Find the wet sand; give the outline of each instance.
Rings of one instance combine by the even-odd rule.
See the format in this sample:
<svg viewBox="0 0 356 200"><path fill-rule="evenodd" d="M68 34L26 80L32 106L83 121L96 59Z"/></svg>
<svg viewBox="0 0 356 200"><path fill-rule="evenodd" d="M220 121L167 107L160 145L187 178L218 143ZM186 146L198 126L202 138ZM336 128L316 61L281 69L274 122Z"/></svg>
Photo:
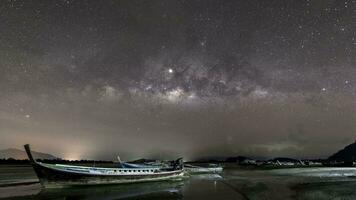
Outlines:
<svg viewBox="0 0 356 200"><path fill-rule="evenodd" d="M41 191L41 185L38 183L33 183L31 184L18 184L15 186L1 186L0 189L0 198L19 197L23 196L25 200L26 198L24 197L37 194Z"/></svg>

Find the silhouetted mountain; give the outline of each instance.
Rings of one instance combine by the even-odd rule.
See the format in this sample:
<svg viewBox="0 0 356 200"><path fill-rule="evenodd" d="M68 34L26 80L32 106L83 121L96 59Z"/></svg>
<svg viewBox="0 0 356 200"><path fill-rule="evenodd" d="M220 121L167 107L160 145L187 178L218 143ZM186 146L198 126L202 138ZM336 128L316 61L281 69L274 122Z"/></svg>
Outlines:
<svg viewBox="0 0 356 200"><path fill-rule="evenodd" d="M19 160L28 159L26 152L22 150L13 148L9 148L9 149L0 150L0 159L6 159L11 158ZM35 159L58 159L54 156L49 154L33 151L32 152L32 153Z"/></svg>
<svg viewBox="0 0 356 200"><path fill-rule="evenodd" d="M343 149L334 154L327 159L330 161L344 162L348 162L355 161L356 159L356 140L355 142L349 145L348 145Z"/></svg>

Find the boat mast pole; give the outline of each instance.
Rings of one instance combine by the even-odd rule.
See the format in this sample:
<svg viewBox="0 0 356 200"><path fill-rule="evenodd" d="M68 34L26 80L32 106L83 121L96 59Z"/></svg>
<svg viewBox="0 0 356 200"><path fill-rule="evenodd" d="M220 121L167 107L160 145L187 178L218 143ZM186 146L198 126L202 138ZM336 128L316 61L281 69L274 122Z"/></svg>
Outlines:
<svg viewBox="0 0 356 200"><path fill-rule="evenodd" d="M31 164L36 163L36 162L33 157L31 152L30 145L29 144L25 144L24 147L26 152Z"/></svg>

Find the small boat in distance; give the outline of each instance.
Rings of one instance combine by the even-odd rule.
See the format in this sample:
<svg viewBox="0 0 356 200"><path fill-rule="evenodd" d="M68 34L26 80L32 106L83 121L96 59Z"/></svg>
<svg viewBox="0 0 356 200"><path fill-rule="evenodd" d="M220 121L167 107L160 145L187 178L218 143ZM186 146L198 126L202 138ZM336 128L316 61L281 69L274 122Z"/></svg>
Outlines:
<svg viewBox="0 0 356 200"><path fill-rule="evenodd" d="M184 164L184 167L187 172L191 174L210 173L208 174L217 173L221 173L223 171L223 167L219 166L221 165L213 164L209 164L205 166L201 166L188 164Z"/></svg>
<svg viewBox="0 0 356 200"><path fill-rule="evenodd" d="M159 181L181 178L184 174L184 167L182 158L175 160L170 167L165 168L155 167L150 167L118 168L114 168L92 167L58 164L52 164L37 162L33 157L29 146L27 143L24 147L33 168L42 185L47 188L52 187L61 187L66 186L87 185L110 184L132 183L136 182Z"/></svg>
<svg viewBox="0 0 356 200"><path fill-rule="evenodd" d="M146 162L138 164L134 163L124 162L122 162L119 156L117 156L118 162L120 167L123 168L164 168L164 167L166 168L170 166L167 166L167 163L146 163ZM170 161L171 163L172 165L172 161Z"/></svg>

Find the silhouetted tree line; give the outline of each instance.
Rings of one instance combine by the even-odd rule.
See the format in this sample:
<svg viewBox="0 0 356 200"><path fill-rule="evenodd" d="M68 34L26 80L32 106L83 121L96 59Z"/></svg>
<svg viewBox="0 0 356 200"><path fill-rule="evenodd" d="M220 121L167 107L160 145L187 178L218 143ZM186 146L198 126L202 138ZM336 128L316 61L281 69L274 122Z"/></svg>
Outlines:
<svg viewBox="0 0 356 200"><path fill-rule="evenodd" d="M9 159L0 159L0 164L30 164L29 160L27 159L20 160L11 158L7 158Z"/></svg>

